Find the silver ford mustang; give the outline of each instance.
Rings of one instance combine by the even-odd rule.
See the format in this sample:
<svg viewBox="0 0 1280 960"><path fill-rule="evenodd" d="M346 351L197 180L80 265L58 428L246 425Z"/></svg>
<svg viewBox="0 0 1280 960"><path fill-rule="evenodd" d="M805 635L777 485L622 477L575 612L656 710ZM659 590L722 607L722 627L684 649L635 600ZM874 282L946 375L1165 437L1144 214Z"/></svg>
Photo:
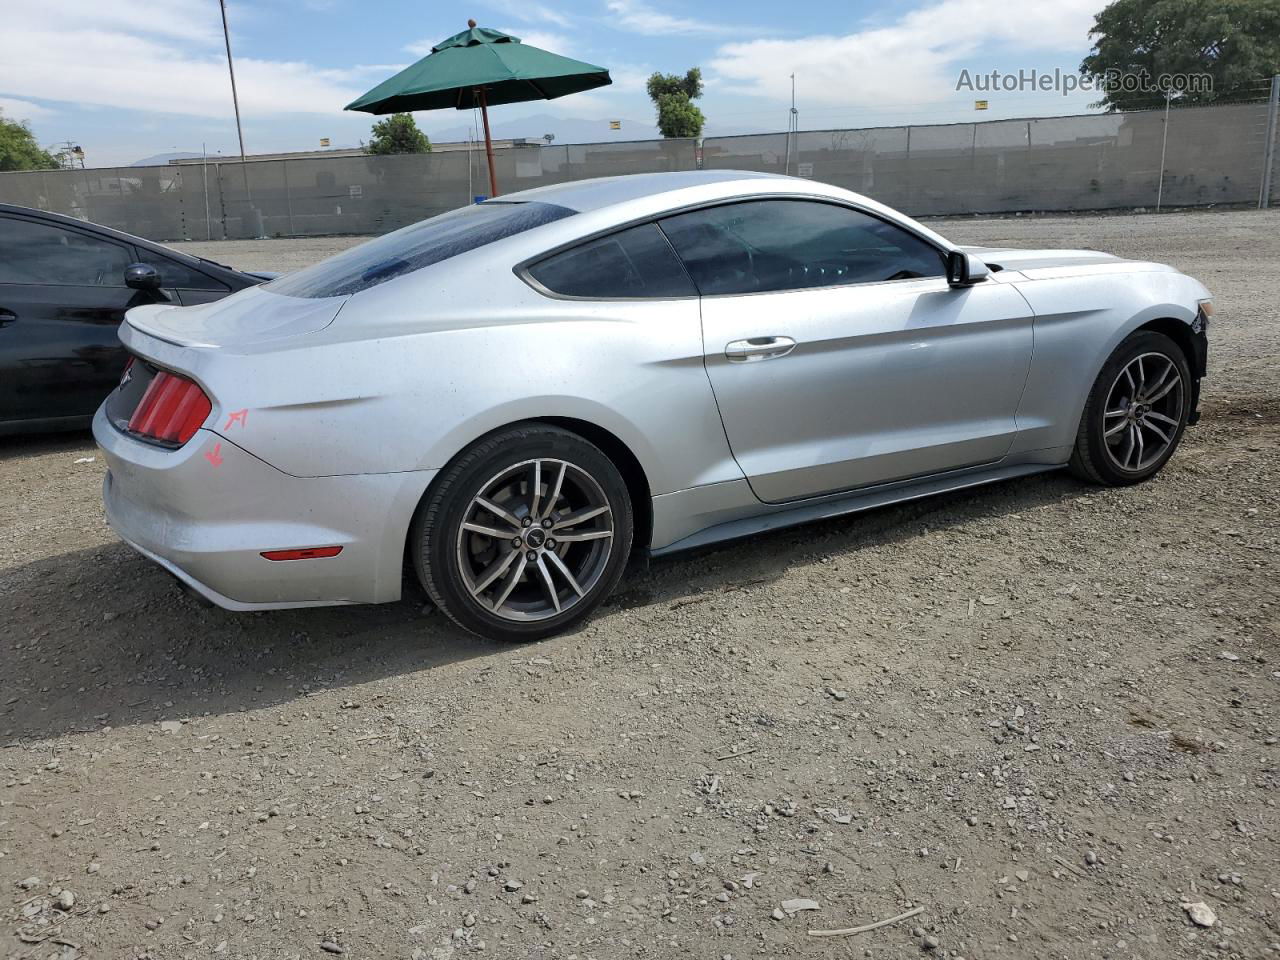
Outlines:
<svg viewBox="0 0 1280 960"><path fill-rule="evenodd" d="M540 188L457 210L360 245L301 271L199 307L144 306L131 309L119 335L134 359L93 423L109 468L103 491L108 521L124 540L214 602L233 611L398 600L407 558L432 600L462 627L490 637L532 640L579 624L615 588L634 549L660 554L950 490L1067 466L1087 481L1122 486L1147 479L1163 467L1196 414L1212 302L1202 284L1170 267L1092 252L959 248L921 224L858 194L804 180L734 171L615 177Z"/></svg>

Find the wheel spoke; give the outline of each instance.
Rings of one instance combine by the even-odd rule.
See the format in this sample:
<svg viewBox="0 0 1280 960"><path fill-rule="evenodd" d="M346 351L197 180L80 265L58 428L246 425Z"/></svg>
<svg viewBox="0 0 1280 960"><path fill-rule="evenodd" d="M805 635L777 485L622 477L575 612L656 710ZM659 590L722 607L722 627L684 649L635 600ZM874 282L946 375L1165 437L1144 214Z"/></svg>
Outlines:
<svg viewBox="0 0 1280 960"><path fill-rule="evenodd" d="M552 580L550 573L544 560L545 554L540 554L536 562L536 566L539 573L549 599L552 603L556 613L561 613L561 605L556 588Z"/></svg>
<svg viewBox="0 0 1280 960"><path fill-rule="evenodd" d="M1141 467L1145 447L1143 441L1141 428L1135 423L1133 427L1134 436L1136 443L1136 455L1134 465L1134 470Z"/></svg>
<svg viewBox="0 0 1280 960"><path fill-rule="evenodd" d="M1150 403L1154 403L1162 399L1167 395L1175 388L1181 385L1181 378L1175 370L1174 376L1166 383L1162 382L1159 389L1148 397L1145 402Z"/></svg>
<svg viewBox="0 0 1280 960"><path fill-rule="evenodd" d="M541 496L541 460L534 460L533 465L533 481L531 491L529 516L536 520L539 516L539 508Z"/></svg>
<svg viewBox="0 0 1280 960"><path fill-rule="evenodd" d="M1138 376L1138 383L1135 389L1135 397L1141 395L1146 382L1146 379L1142 356L1139 356L1136 361Z"/></svg>
<svg viewBox="0 0 1280 960"><path fill-rule="evenodd" d="M521 528L521 522L516 516L504 508L491 501L477 495L474 502L485 510L510 524L517 533Z"/></svg>
<svg viewBox="0 0 1280 960"><path fill-rule="evenodd" d="M1121 417L1125 416L1128 411L1126 407L1114 410L1104 411L1104 418L1111 419L1109 418Z"/></svg>
<svg viewBox="0 0 1280 960"><path fill-rule="evenodd" d="M1129 425L1129 421L1123 419L1120 423L1104 432L1104 438L1108 438L1117 434L1124 430Z"/></svg>
<svg viewBox="0 0 1280 960"><path fill-rule="evenodd" d="M510 532L468 521L462 524L462 528L467 531L498 539L507 539L511 536Z"/></svg>
<svg viewBox="0 0 1280 960"><path fill-rule="evenodd" d="M521 554L520 561L516 568L508 579L499 595L494 602L492 608L495 612L499 611L523 576L528 563L527 559Z"/></svg>
<svg viewBox="0 0 1280 960"><path fill-rule="evenodd" d="M1167 424L1171 427L1176 428L1178 425L1179 421L1175 419L1153 411L1149 411L1146 416L1147 420L1155 419Z"/></svg>
<svg viewBox="0 0 1280 960"><path fill-rule="evenodd" d="M567 463L561 462L554 485L550 493L544 510L542 516L535 518L540 520L550 516L560 496L564 479L567 471Z"/></svg>
<svg viewBox="0 0 1280 960"><path fill-rule="evenodd" d="M1166 366L1161 372L1159 377L1155 379L1152 385L1149 389L1143 391L1137 399L1139 402L1148 403L1152 401L1154 395L1166 382L1169 376L1170 371L1176 370L1171 362L1166 360Z"/></svg>
<svg viewBox="0 0 1280 960"><path fill-rule="evenodd" d="M548 551L545 556L559 571L579 597L585 596L584 591L572 574L565 563L561 559L554 551Z"/></svg>
<svg viewBox="0 0 1280 960"><path fill-rule="evenodd" d="M509 550L504 557L494 562L482 576L471 591L474 596L478 596L509 569L514 562L520 555L520 550Z"/></svg>
<svg viewBox="0 0 1280 960"><path fill-rule="evenodd" d="M1152 422L1150 416L1143 421L1143 426L1152 431L1167 445L1172 440L1172 433L1166 433Z"/></svg>
<svg viewBox="0 0 1280 960"><path fill-rule="evenodd" d="M611 511L607 504L601 506L584 508L561 517L553 526L552 530L559 530L579 524Z"/></svg>
<svg viewBox="0 0 1280 960"><path fill-rule="evenodd" d="M555 538L560 542L570 543L597 540L611 538L614 533L610 530L600 530L598 531L589 531L581 533L556 533Z"/></svg>

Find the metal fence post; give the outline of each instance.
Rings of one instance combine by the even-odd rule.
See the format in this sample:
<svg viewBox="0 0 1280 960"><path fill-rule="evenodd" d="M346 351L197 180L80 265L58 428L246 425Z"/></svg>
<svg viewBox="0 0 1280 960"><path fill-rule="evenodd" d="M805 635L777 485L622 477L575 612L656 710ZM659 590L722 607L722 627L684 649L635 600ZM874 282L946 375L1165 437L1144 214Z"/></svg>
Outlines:
<svg viewBox="0 0 1280 960"><path fill-rule="evenodd" d="M287 170L287 160L282 160L282 172L288 222L289 235L292 236L296 235L293 219L293 215L289 182Z"/></svg>
<svg viewBox="0 0 1280 960"><path fill-rule="evenodd" d="M1277 126L1280 121L1280 74L1272 77L1264 150L1263 169L1258 206L1261 210L1269 207L1272 180L1276 154Z"/></svg>

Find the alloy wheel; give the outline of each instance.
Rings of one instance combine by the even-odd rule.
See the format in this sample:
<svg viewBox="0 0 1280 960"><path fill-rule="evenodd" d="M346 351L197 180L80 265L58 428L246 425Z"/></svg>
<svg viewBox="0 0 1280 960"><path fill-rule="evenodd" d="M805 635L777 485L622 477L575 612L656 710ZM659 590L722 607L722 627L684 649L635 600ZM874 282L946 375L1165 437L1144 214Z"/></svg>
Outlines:
<svg viewBox="0 0 1280 960"><path fill-rule="evenodd" d="M1117 468L1130 472L1142 471L1165 455L1177 439L1180 427L1184 400L1183 377L1175 361L1163 353L1147 352L1134 358L1123 367L1110 388L1103 411L1103 436L1107 455Z"/></svg>
<svg viewBox="0 0 1280 960"><path fill-rule="evenodd" d="M613 547L614 532L612 508L601 486L587 471L565 460L542 458L529 460L508 467L485 482L467 506L457 537L457 557L465 585L473 600L491 614L511 621L536 621L558 616L575 607L597 585L606 570Z"/></svg>

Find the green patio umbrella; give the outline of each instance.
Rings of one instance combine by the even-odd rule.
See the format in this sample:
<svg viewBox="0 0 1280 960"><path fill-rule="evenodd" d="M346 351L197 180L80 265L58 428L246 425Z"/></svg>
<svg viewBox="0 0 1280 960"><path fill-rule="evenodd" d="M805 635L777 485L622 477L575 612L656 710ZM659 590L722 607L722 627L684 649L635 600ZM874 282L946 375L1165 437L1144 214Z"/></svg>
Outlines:
<svg viewBox="0 0 1280 960"><path fill-rule="evenodd" d="M432 48L431 53L347 105L344 109L379 114L450 108L465 110L478 105L482 111L491 195L498 195L487 109L488 105L556 98L610 84L608 69L561 56L521 43L520 39L493 29L477 27L475 20L468 20L468 29L447 39Z"/></svg>

